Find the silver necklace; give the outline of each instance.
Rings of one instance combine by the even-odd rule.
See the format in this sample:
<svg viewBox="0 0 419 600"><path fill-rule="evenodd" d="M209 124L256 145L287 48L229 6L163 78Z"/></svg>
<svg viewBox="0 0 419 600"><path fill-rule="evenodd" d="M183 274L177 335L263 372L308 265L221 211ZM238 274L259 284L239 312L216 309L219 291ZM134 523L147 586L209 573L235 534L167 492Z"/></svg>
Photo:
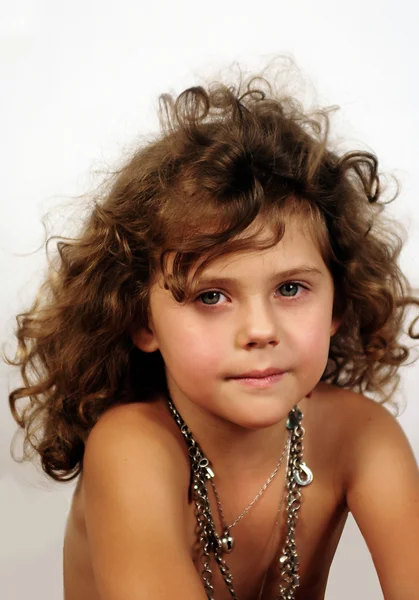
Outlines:
<svg viewBox="0 0 419 600"><path fill-rule="evenodd" d="M276 515L276 519L272 534L269 541L268 546L269 546L268 553L268 557L272 549L273 544L277 528L279 523L283 502L285 493L285 489L287 481L287 475L289 463L289 443L287 443L288 452L286 464L285 477L284 485L282 491L278 509ZM262 596L265 588L266 579L270 568L269 564L265 571L260 591L259 590L258 600L262 600ZM286 441L289 442L289 439Z"/></svg>
<svg viewBox="0 0 419 600"><path fill-rule="evenodd" d="M274 470L253 500L251 502L230 525L226 524L225 518L218 492L212 477L209 481L213 489L223 530L223 536L221 539L221 547L224 553L231 553L235 545L235 539L231 536L230 531L249 511L260 498L274 478L280 468L288 446L289 438L288 435L283 452Z"/></svg>
<svg viewBox="0 0 419 600"><path fill-rule="evenodd" d="M223 553L219 536L216 532L214 520L211 511L206 483L208 479L213 479L214 473L209 462L170 398L168 398L168 405L173 417L188 445L188 452L191 463L191 478L189 493L193 498L195 505L195 513L201 550L200 562L202 566L201 576L208 600L214 600L214 587L212 583L212 572L210 568L210 559L213 554L225 583L233 600L238 600L233 584L233 578L229 568L222 555ZM295 600L295 592L299 585L299 563L295 537L295 531L298 514L301 504L301 488L311 483L313 476L311 471L302 460L304 447L302 442L305 431L301 424L303 414L297 405L289 413L286 427L291 432L290 439L290 450L287 471L287 533L281 558L279 560L280 573L279 594L276 600Z"/></svg>

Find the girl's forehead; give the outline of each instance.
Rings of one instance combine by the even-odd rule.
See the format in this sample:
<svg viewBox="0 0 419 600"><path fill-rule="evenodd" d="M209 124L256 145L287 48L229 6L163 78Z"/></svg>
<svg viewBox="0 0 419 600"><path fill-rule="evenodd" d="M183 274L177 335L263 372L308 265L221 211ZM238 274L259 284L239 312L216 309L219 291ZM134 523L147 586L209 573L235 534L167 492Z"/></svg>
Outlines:
<svg viewBox="0 0 419 600"><path fill-rule="evenodd" d="M286 223L284 232L280 240L269 248L259 248L255 246L219 256L212 261L204 271L224 270L246 268L253 263L262 266L273 264L279 266L283 263L292 268L302 262L316 263L323 262L319 244L314 234L294 219ZM257 235L255 242L265 243L272 239L274 229L267 224Z"/></svg>
<svg viewBox="0 0 419 600"><path fill-rule="evenodd" d="M312 269L325 273L329 270L331 255L327 229L324 222L311 212L297 207L296 210L279 211L269 215L259 214L253 222L238 235L221 240L210 249L200 247L200 233L188 232L188 251L167 250L160 257L160 266L154 272L153 281L166 288L171 290L171 280L179 290L193 287L204 279L217 278L240 278L258 277L259 273L271 277L277 274L300 269L308 271ZM193 254L196 258L190 262Z"/></svg>

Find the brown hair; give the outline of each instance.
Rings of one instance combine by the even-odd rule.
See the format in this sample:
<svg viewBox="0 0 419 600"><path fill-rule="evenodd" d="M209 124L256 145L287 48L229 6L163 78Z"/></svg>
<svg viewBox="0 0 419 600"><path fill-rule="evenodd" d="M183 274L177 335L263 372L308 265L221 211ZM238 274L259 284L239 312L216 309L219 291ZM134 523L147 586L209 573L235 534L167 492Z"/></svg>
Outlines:
<svg viewBox="0 0 419 600"><path fill-rule="evenodd" d="M408 359L409 351L400 341L407 304L418 302L410 295L409 286L397 263L403 242L395 224L381 214L384 207L377 159L371 152L357 151L342 153L332 150L328 134L330 120L328 107L306 112L296 98L277 90L263 77L241 77L236 87L218 83L188 88L175 99L170 95L160 95L161 133L141 146L125 164L112 174L93 199L92 208L77 238L62 238L57 244L58 253L50 263L48 273L31 308L17 316L17 350L15 359L5 361L19 367L24 385L10 392L9 401L14 419L25 432L25 451L30 447L40 454L43 470L55 480L74 479L81 471L85 440L101 413L116 403L142 401L165 389L164 367L160 353L144 354L133 345L129 331L146 323L149 285L160 268L177 301L186 301L199 271L217 256L259 244L254 236L241 235L258 216L277 225L267 247L277 242L284 232L284 215L297 212L308 223L335 281L335 314L341 318L340 328L331 341L328 365L322 379L357 391L377 393L382 402L388 401L398 382L397 368ZM172 252L176 253L171 275L165 271L165 259ZM21 398L30 398L20 411L17 405Z"/></svg>

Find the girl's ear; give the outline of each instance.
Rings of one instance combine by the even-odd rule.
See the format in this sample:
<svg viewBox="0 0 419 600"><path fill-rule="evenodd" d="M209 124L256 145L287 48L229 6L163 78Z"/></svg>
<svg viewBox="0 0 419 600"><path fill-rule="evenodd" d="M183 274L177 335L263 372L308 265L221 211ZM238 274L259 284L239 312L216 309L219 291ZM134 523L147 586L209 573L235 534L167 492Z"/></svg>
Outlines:
<svg viewBox="0 0 419 600"><path fill-rule="evenodd" d="M336 334L339 328L341 323L341 319L336 317L335 316L332 320L330 331L330 335L331 337Z"/></svg>
<svg viewBox="0 0 419 600"><path fill-rule="evenodd" d="M141 327L131 331L131 337L133 342L135 346L144 352L151 353L155 351L159 348L159 345L154 332L151 324Z"/></svg>

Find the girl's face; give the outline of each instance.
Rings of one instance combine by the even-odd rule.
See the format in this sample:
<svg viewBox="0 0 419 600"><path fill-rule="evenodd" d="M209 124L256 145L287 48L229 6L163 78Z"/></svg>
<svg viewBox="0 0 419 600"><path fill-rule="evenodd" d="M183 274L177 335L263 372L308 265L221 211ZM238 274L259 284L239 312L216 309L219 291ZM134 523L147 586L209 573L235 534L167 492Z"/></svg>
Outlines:
<svg viewBox="0 0 419 600"><path fill-rule="evenodd" d="M291 219L280 242L269 250L246 251L219 258L207 267L199 278L196 296L185 305L178 304L169 291L164 289L162 278L150 289L150 316L149 329L136 332L133 340L140 349L149 352L159 349L164 360L170 395L181 413L197 409L241 427L253 429L274 425L285 417L292 406L304 398L320 380L327 363L330 338L336 331L337 325L332 318L333 298L333 281L315 242L303 232L296 219ZM276 369L277 375L260 379L261 371ZM239 377L255 370L258 377Z"/></svg>

